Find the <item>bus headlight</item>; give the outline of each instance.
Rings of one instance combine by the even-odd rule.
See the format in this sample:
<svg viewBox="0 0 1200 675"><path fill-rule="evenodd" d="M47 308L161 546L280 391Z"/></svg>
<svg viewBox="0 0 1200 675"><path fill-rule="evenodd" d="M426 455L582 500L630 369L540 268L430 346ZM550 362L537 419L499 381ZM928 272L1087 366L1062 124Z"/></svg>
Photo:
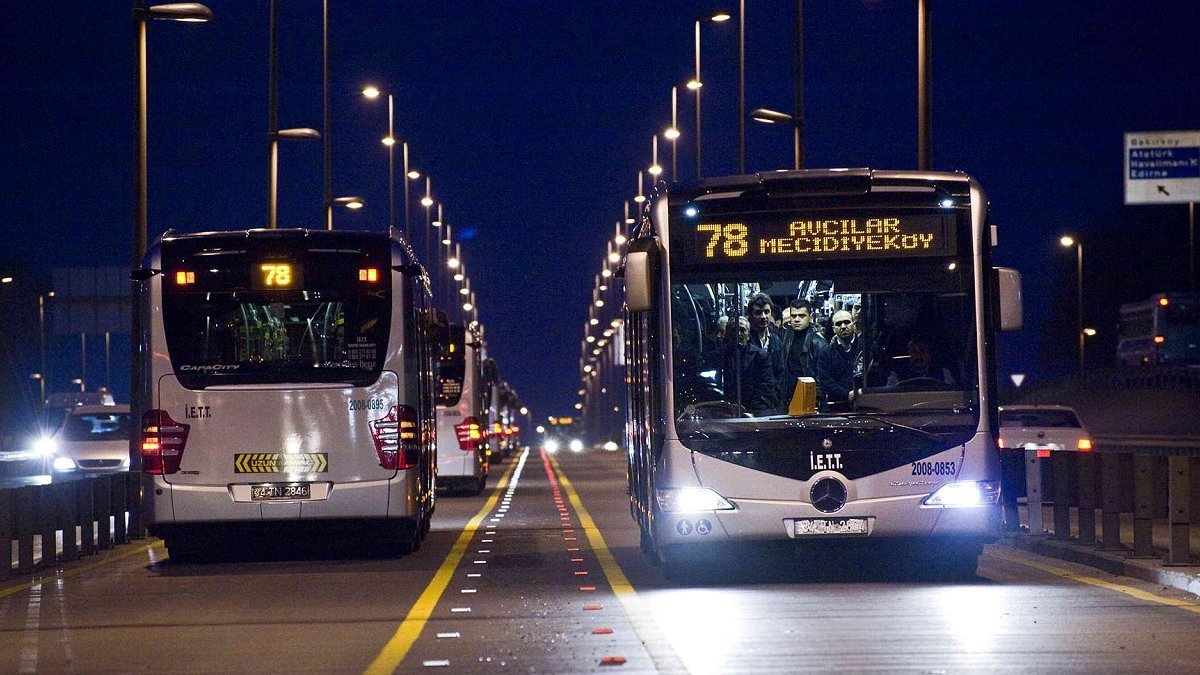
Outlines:
<svg viewBox="0 0 1200 675"><path fill-rule="evenodd" d="M572 439L569 444L569 449L573 452L577 453L583 451L583 444L581 440L577 439Z"/></svg>
<svg viewBox="0 0 1200 675"><path fill-rule="evenodd" d="M1000 486L998 481L957 481L942 486L922 502L922 506L936 508L963 508L987 506L998 503Z"/></svg>
<svg viewBox="0 0 1200 675"><path fill-rule="evenodd" d="M32 446L33 451L37 456L44 457L49 457L55 454L57 450L57 444L54 438L43 436L35 440Z"/></svg>
<svg viewBox="0 0 1200 675"><path fill-rule="evenodd" d="M559 448L559 445L557 441L553 439L548 439L543 442L542 448L545 452L553 454L557 452Z"/></svg>
<svg viewBox="0 0 1200 675"><path fill-rule="evenodd" d="M53 461L53 467L54 471L63 472L75 470L76 466L75 462L70 457L56 457Z"/></svg>
<svg viewBox="0 0 1200 675"><path fill-rule="evenodd" d="M656 497L660 509L667 513L687 513L734 510L734 505L712 489L697 487L682 487L680 488L661 488L656 490Z"/></svg>

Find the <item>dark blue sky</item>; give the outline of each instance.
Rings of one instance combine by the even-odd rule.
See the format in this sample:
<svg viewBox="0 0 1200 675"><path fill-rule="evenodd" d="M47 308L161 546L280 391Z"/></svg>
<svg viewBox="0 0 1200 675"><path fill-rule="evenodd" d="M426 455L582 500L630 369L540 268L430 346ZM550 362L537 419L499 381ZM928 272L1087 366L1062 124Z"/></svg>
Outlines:
<svg viewBox="0 0 1200 675"><path fill-rule="evenodd" d="M624 200L635 195L636 171L649 163L650 137L669 122L669 89L691 76L693 17L722 5L708 2L465 1L335 2L332 8L334 192L366 195L369 207L358 214L338 213L336 227L385 227L387 220L386 153L377 140L386 127L385 108L355 95L367 81L390 87L396 94L397 135L411 143L414 166L432 174L434 192L456 232L474 231L465 251L494 356L537 415L569 411L576 385L578 345L594 275ZM1102 330L1090 359L1108 363L1118 303L1187 284L1187 207L1122 207L1122 132L1200 128L1200 15L1193 2L1157 0L1136 3L933 0L934 167L971 173L986 186L1002 234L998 260L1024 273L1030 327L1001 341L1001 375L1019 371L1045 376L1071 368L1074 341L1074 261L1055 244L1064 230L1085 236L1086 321ZM128 3L40 2L8 5L0 30L2 196L7 234L0 257L44 266L128 264L132 209L132 23ZM266 208L267 2L210 0L216 20L206 25L150 25L150 236L171 227L186 231L263 226ZM806 151L809 167L913 168L916 163L916 1L847 0L806 2ZM281 2L280 126L321 126L320 1ZM792 108L792 5L791 1L748 0L747 107ZM705 174L732 173L736 167L736 27L731 23L703 28ZM321 152L318 144L287 144L281 151L280 226L320 227ZM747 165L752 170L786 167L792 157L788 130L747 123ZM680 91L680 176L693 173L692 98Z"/></svg>

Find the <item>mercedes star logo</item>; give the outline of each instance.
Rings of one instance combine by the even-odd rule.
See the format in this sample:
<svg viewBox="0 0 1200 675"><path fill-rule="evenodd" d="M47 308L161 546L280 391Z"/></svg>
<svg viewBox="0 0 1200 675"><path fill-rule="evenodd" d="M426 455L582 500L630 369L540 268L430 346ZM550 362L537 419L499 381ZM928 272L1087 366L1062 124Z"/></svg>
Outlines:
<svg viewBox="0 0 1200 675"><path fill-rule="evenodd" d="M845 486L839 481L831 478L824 478L815 482L810 490L810 500L815 509L824 513L833 513L839 510L846 503L847 493Z"/></svg>
<svg viewBox="0 0 1200 675"><path fill-rule="evenodd" d="M833 447L833 443L831 439L827 438L822 440L822 446L825 450L829 450Z"/></svg>

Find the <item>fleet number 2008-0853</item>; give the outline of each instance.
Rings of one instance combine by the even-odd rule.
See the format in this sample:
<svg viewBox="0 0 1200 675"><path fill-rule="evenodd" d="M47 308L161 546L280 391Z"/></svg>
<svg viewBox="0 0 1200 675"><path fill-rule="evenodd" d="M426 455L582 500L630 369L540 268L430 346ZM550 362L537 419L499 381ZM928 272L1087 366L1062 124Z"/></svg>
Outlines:
<svg viewBox="0 0 1200 675"><path fill-rule="evenodd" d="M911 463L912 471L911 475L918 476L932 476L955 475L956 462L951 461L941 461L935 462L921 461Z"/></svg>

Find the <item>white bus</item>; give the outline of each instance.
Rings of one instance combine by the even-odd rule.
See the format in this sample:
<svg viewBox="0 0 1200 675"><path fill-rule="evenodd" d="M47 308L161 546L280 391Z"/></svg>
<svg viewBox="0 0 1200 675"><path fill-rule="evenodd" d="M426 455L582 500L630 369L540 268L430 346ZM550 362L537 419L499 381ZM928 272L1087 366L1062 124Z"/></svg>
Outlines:
<svg viewBox="0 0 1200 675"><path fill-rule="evenodd" d="M487 430L482 369L483 353L483 341L477 331L459 324L451 324L440 356L437 389L438 433L438 464L437 483L439 488L476 495L480 494L485 487L489 471L489 461L485 436Z"/></svg>
<svg viewBox="0 0 1200 675"><path fill-rule="evenodd" d="M964 174L847 170L791 171L712 179L662 190L650 201L626 251L627 351L630 355L626 436L631 510L640 527L643 551L672 568L685 567L723 543L851 540L848 551L894 543L896 551L926 552L955 574L974 570L982 543L998 533L1000 477L994 347L996 330L1020 328L1019 276L1012 270L993 271L989 258L995 235L988 223L988 205L980 186ZM755 332L747 306L770 307L777 322L783 309L808 308L812 331L834 318L840 333L816 344L810 372L796 372L779 361L788 325ZM937 357L915 356L918 343Z"/></svg>
<svg viewBox="0 0 1200 675"><path fill-rule="evenodd" d="M414 551L426 533L434 507L435 435L433 409L434 340L428 277L398 233L294 230L166 234L149 250L140 273L142 368L139 453L133 461L144 473L145 504L150 532L162 537L173 556L186 557L205 545L205 536L264 521L271 530L291 521L305 530L324 525L365 530L385 551Z"/></svg>

